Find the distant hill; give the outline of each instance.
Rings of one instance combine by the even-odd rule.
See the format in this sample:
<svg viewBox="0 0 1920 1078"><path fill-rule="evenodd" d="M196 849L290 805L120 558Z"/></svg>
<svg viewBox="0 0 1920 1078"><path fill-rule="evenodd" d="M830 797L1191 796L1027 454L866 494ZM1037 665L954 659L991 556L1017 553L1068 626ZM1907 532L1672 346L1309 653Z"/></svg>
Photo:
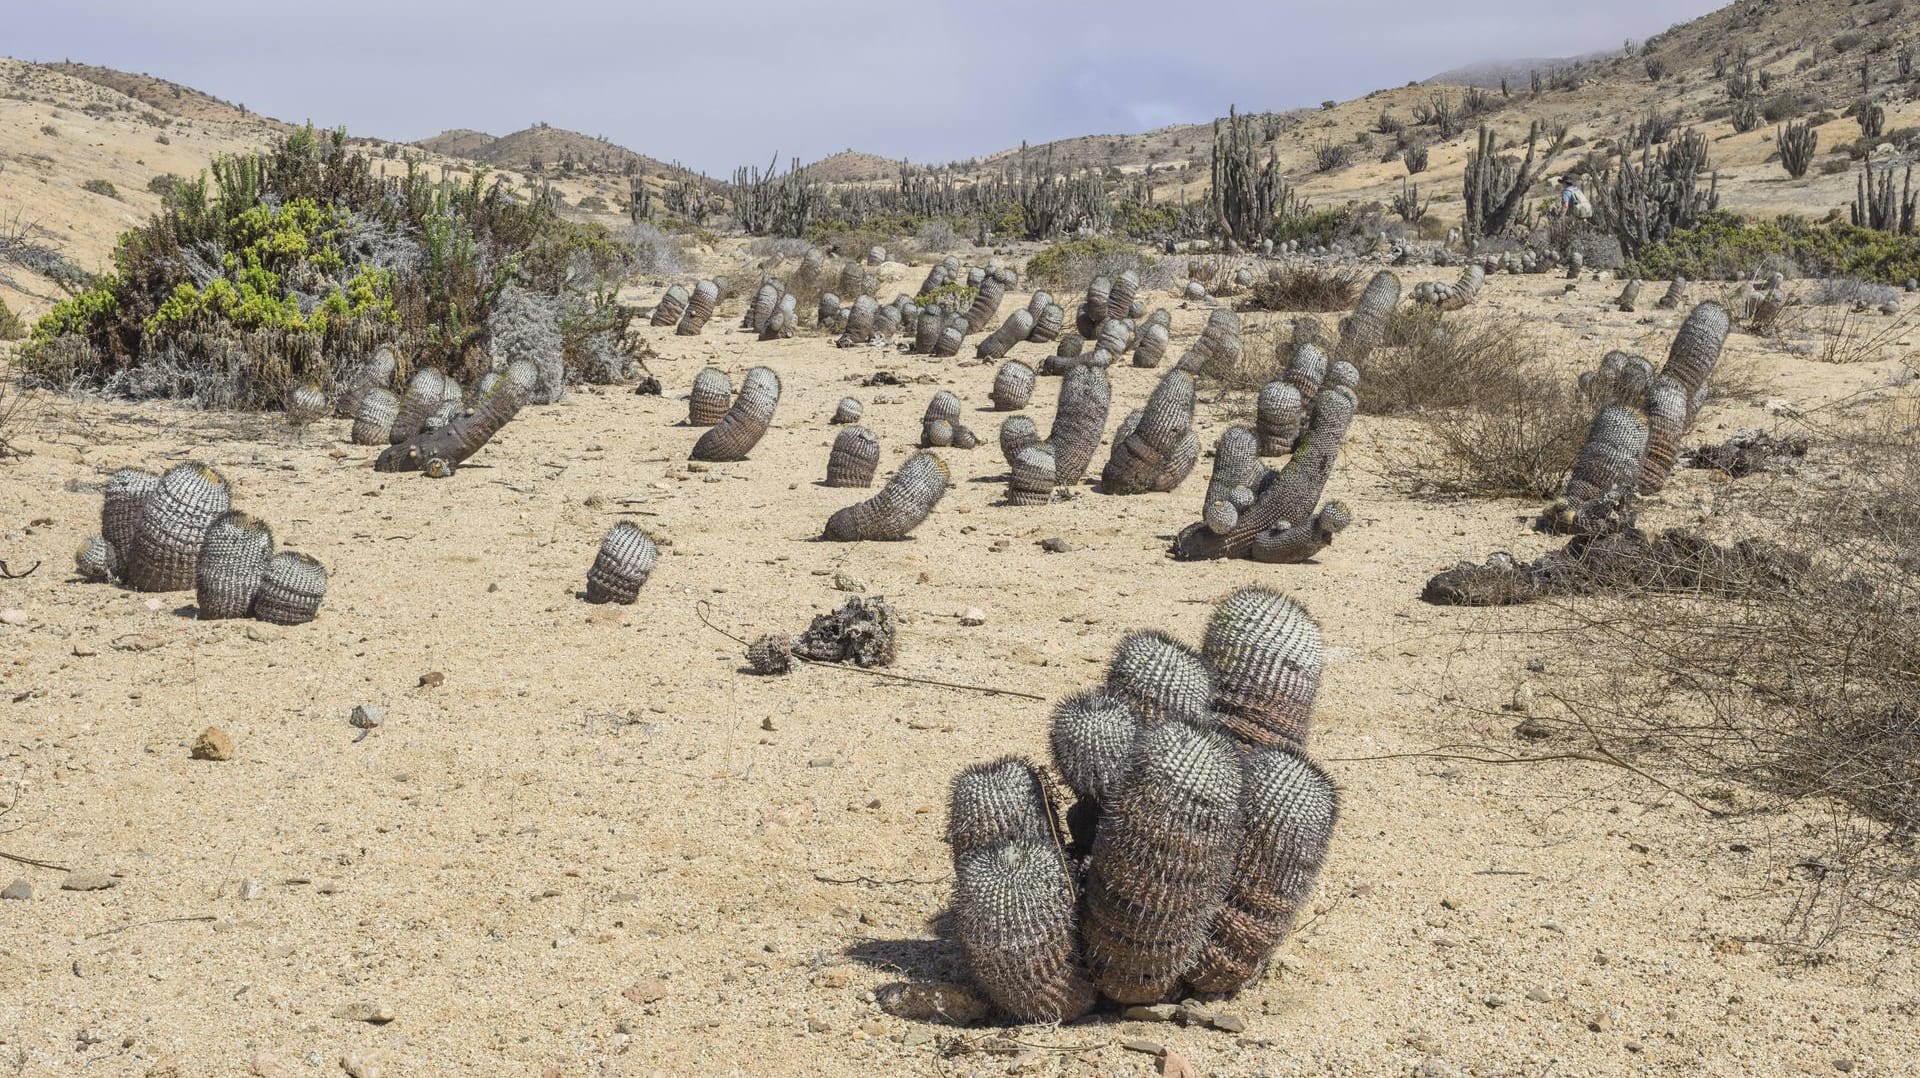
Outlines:
<svg viewBox="0 0 1920 1078"><path fill-rule="evenodd" d="M1604 58L1611 54L1604 51L1571 57L1492 60L1482 61L1449 70L1423 80L1426 84L1444 84L1498 89L1505 78L1513 89L1528 87L1532 73L1537 71L1544 76L1557 70L1568 68Z"/></svg>
<svg viewBox="0 0 1920 1078"><path fill-rule="evenodd" d="M801 172L824 183L896 182L901 172L900 162L878 155L849 149L804 166Z"/></svg>
<svg viewBox="0 0 1920 1078"><path fill-rule="evenodd" d="M162 113L183 119L221 123L262 122L284 127L284 124L248 111L237 105L184 85L153 76L126 72L107 67L69 62L43 64L38 66L107 88L140 102Z"/></svg>
<svg viewBox="0 0 1920 1078"><path fill-rule="evenodd" d="M651 178L671 178L689 174L689 170L654 159L604 139L545 124L539 124L496 138L472 129L453 129L414 143L426 150L497 167L529 172L545 170L548 174L580 173L596 175L624 175L636 173Z"/></svg>
<svg viewBox="0 0 1920 1078"><path fill-rule="evenodd" d="M431 137L419 140L413 144L435 153L478 161L488 147L498 141L497 137L480 131L462 128L448 130Z"/></svg>

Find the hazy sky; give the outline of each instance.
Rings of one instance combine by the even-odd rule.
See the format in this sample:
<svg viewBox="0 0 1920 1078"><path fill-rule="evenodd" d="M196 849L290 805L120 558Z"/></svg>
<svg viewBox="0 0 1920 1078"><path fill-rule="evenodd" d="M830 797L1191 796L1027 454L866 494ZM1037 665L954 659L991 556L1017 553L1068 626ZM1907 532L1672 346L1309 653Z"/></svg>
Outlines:
<svg viewBox="0 0 1920 1078"><path fill-rule="evenodd" d="M387 0L292 4L282 0L18 0L7 14L2 51L24 59L81 61L162 76L282 119L346 125L354 135L411 140L459 126L503 134L538 121L606 137L643 153L717 174L779 154L812 160L849 147L928 163L968 157L1032 141L1208 120L1236 102L1243 111L1278 110L1346 98L1485 59L1570 55L1620 46L1722 5L1720 0L1337 0L1310 3L1184 0L983 0L883 3L878 0L678 1L666 6L610 0Z"/></svg>

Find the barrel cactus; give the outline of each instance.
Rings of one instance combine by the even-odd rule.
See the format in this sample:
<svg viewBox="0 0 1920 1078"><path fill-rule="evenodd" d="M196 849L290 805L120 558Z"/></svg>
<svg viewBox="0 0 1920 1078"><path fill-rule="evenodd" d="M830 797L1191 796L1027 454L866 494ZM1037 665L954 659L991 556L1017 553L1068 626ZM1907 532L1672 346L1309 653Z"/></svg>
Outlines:
<svg viewBox="0 0 1920 1078"><path fill-rule="evenodd" d="M1007 504L1021 506L1044 505L1052 501L1057 485L1057 468L1054 448L1049 442L1033 441L1018 447L1011 455Z"/></svg>
<svg viewBox="0 0 1920 1078"><path fill-rule="evenodd" d="M1032 312L1033 324L1025 340L1034 343L1046 343L1054 341L1060 336L1065 324L1065 312L1059 304L1049 302L1037 311Z"/></svg>
<svg viewBox="0 0 1920 1078"><path fill-rule="evenodd" d="M833 425L842 425L858 423L864 414L864 407L858 399L848 396L841 399L838 403L829 421Z"/></svg>
<svg viewBox="0 0 1920 1078"><path fill-rule="evenodd" d="M200 551L207 531L218 517L231 508L231 491L223 475L206 465L188 463L176 466L163 475L146 499L139 522L128 548L123 553L123 572L129 584L137 590L155 592L192 589Z"/></svg>
<svg viewBox="0 0 1920 1078"><path fill-rule="evenodd" d="M1169 332L1166 326L1157 324L1149 323L1140 330L1135 345L1132 362L1135 367L1148 368L1155 368L1163 361L1169 342Z"/></svg>
<svg viewBox="0 0 1920 1078"><path fill-rule="evenodd" d="M1108 463L1102 472L1102 490L1109 494L1128 495L1168 489L1169 471L1178 470L1179 474L1171 479L1175 486L1187 472L1178 468L1181 444L1192 431L1196 387L1192 374L1177 368L1164 374L1132 428L1116 435ZM1190 469L1193 460L1187 459L1184 464Z"/></svg>
<svg viewBox="0 0 1920 1078"><path fill-rule="evenodd" d="M587 574L586 600L593 603L633 604L657 563L658 551L654 542L632 521L622 520L614 525L605 536L594 561Z"/></svg>
<svg viewBox="0 0 1920 1078"><path fill-rule="evenodd" d="M681 318L687 308L690 292L684 284L674 283L667 288L664 294L655 306L649 320L649 324L656 327L675 325Z"/></svg>
<svg viewBox="0 0 1920 1078"><path fill-rule="evenodd" d="M951 483L950 473L945 463L931 453L919 452L912 456L873 498L835 512L826 525L825 538L838 542L903 540L928 517Z"/></svg>
<svg viewBox="0 0 1920 1078"><path fill-rule="evenodd" d="M1070 371L1063 379L1053 425L1047 440L1053 446L1057 481L1062 488L1078 485L1101 441L1111 402L1111 390L1103 369L1083 365Z"/></svg>
<svg viewBox="0 0 1920 1078"><path fill-rule="evenodd" d="M713 313L719 299L719 285L710 279L697 282L687 302L686 308L676 327L676 334L683 336L691 336L700 334Z"/></svg>
<svg viewBox="0 0 1920 1078"><path fill-rule="evenodd" d="M717 462L744 460L768 430L781 394L781 384L778 375L767 367L753 367L744 377L738 396L718 424L702 435L693 448L690 460Z"/></svg>
<svg viewBox="0 0 1920 1078"><path fill-rule="evenodd" d="M115 471L104 486L101 519L101 535L109 560L110 574L116 577L125 576L125 558L134 548L141 520L148 501L160 483L160 477L142 469L124 468Z"/></svg>
<svg viewBox="0 0 1920 1078"><path fill-rule="evenodd" d="M733 386L730 378L725 372L713 367L705 367L696 375L689 397L689 426L711 427L719 423L732 404Z"/></svg>
<svg viewBox="0 0 1920 1078"><path fill-rule="evenodd" d="M1299 432L1304 404L1301 390L1294 383L1281 379L1277 379L1266 384L1259 393L1256 403L1256 418L1258 438L1258 455L1263 456L1280 456L1290 453Z"/></svg>
<svg viewBox="0 0 1920 1078"><path fill-rule="evenodd" d="M314 620L325 595L329 575L318 561L305 554L284 551L277 554L269 561L254 600L253 613L260 620L281 625L300 625Z"/></svg>
<svg viewBox="0 0 1920 1078"><path fill-rule="evenodd" d="M1019 450L1040 440L1036 426L1030 417L1022 415L1015 415L1004 420L999 431L999 443L1004 458L1011 464L1015 455Z"/></svg>
<svg viewBox="0 0 1920 1078"><path fill-rule="evenodd" d="M880 447L877 437L864 427L852 426L843 430L836 437L829 454L825 483L828 487L867 487L871 485L880 455Z"/></svg>
<svg viewBox="0 0 1920 1078"><path fill-rule="evenodd" d="M266 523L241 512L229 511L217 518L207 531L196 566L195 585L198 618L211 620L247 617L251 612L255 597L274 550L274 538Z"/></svg>
<svg viewBox="0 0 1920 1078"><path fill-rule="evenodd" d="M350 438L354 445L390 445L390 434L399 411L400 401L392 392L384 388L374 387L362 394L354 415Z"/></svg>
<svg viewBox="0 0 1920 1078"><path fill-rule="evenodd" d="M1001 359L1014 344L1026 340L1032 332L1035 321L1033 315L1025 309L1015 309L1001 326L982 340L976 347L976 359Z"/></svg>
<svg viewBox="0 0 1920 1078"><path fill-rule="evenodd" d="M1401 282L1390 270L1382 270L1371 279L1345 324L1332 358L1363 366L1371 352L1385 341L1386 333L1401 292Z"/></svg>
<svg viewBox="0 0 1920 1078"><path fill-rule="evenodd" d="M1029 403L1035 382L1035 373L1033 368L1018 360L1009 360L1002 364L996 373L990 397L995 409L1002 411L1016 411L1025 408Z"/></svg>

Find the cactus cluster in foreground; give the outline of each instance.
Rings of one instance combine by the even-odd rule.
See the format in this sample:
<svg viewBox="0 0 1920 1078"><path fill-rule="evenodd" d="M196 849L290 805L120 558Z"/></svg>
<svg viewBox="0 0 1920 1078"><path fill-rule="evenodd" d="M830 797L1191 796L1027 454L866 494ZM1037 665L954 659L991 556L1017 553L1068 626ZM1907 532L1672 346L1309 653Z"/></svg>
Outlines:
<svg viewBox="0 0 1920 1078"><path fill-rule="evenodd" d="M1103 998L1122 1004L1152 1004L1191 992L1230 994L1256 982L1313 892L1339 812L1338 791L1304 749L1323 659L1319 628L1293 600L1261 588L1242 588L1218 604L1198 652L1160 633L1135 633L1120 643L1103 685L1068 697L1055 709L1050 739L1054 769L1077 800L1060 819L1048 774L1024 759L1009 756L964 769L953 783L947 832L954 865L953 931L973 978L996 1005L1018 1021L1061 1022L1086 1014Z"/></svg>
<svg viewBox="0 0 1920 1078"><path fill-rule="evenodd" d="M272 531L264 521L231 509L231 489L219 471L201 464L184 463L159 476L134 468L116 470L104 487L100 535L90 536L76 553L77 575L93 582L120 581L141 592L195 590L197 615L207 620L250 617L286 625L312 621L325 594L326 571L309 556L290 552L275 553Z"/></svg>

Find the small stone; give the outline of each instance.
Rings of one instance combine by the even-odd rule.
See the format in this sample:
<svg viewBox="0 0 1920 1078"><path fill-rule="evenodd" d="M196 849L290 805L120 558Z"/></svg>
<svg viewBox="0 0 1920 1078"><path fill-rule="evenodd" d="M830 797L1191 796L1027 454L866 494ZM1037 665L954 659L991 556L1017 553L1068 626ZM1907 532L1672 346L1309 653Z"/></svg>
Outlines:
<svg viewBox="0 0 1920 1078"><path fill-rule="evenodd" d="M1507 1005L1508 1001L1505 997L1494 995L1485 998L1483 1002L1490 1009L1498 1009Z"/></svg>
<svg viewBox="0 0 1920 1078"><path fill-rule="evenodd" d="M1238 1034L1246 1031L1246 1022L1237 1015L1219 1014L1213 1016L1208 1024L1214 1029L1222 1032Z"/></svg>
<svg viewBox="0 0 1920 1078"><path fill-rule="evenodd" d="M1528 715L1532 714L1534 699L1534 693L1530 683L1523 683L1514 690L1510 707L1512 711L1519 714Z"/></svg>
<svg viewBox="0 0 1920 1078"><path fill-rule="evenodd" d="M1050 553L1067 553L1073 550L1072 546L1064 539L1056 536L1042 540L1039 544L1044 551Z"/></svg>
<svg viewBox="0 0 1920 1078"><path fill-rule="evenodd" d="M239 898L244 901L250 901L258 898L264 891L263 882L256 878L247 878L242 881L237 892Z"/></svg>
<svg viewBox="0 0 1920 1078"><path fill-rule="evenodd" d="M1543 989L1539 988L1531 989L1527 994L1527 998L1531 1001L1538 1003L1547 1003L1552 1001L1552 997L1550 993Z"/></svg>
<svg viewBox="0 0 1920 1078"><path fill-rule="evenodd" d="M418 687L432 688L442 685L446 679L444 673L437 671L433 671L421 675L418 680Z"/></svg>
<svg viewBox="0 0 1920 1078"><path fill-rule="evenodd" d="M1180 1009L1176 1004L1161 1004L1128 1006L1122 1013L1122 1020L1144 1022L1173 1022Z"/></svg>
<svg viewBox="0 0 1920 1078"><path fill-rule="evenodd" d="M777 732L778 728L775 718L772 716L763 717L760 728L764 731L771 732Z"/></svg>
<svg viewBox="0 0 1920 1078"><path fill-rule="evenodd" d="M1855 1063L1852 1059L1841 1058L1833 1061L1833 1065L1836 1070L1843 1073L1851 1073L1855 1068Z"/></svg>
<svg viewBox="0 0 1920 1078"><path fill-rule="evenodd" d="M985 612L976 607L970 607L960 614L959 619L961 626L977 626L984 625L986 620Z"/></svg>
<svg viewBox="0 0 1920 1078"><path fill-rule="evenodd" d="M0 891L0 900L28 901L32 899L34 892L31 881L23 877L14 880Z"/></svg>
<svg viewBox="0 0 1920 1078"><path fill-rule="evenodd" d="M1165 1055L1167 1051L1166 1047L1160 1043L1147 1040L1135 1039L1129 1039L1120 1041L1119 1047L1127 1051L1156 1056Z"/></svg>
<svg viewBox="0 0 1920 1078"><path fill-rule="evenodd" d="M12 626L26 626L29 622L29 617L25 611L15 608L10 608L0 612L0 623Z"/></svg>
<svg viewBox="0 0 1920 1078"><path fill-rule="evenodd" d="M350 725L360 729L371 730L378 728L383 725L385 717L385 709L378 706L364 704L355 706L350 715Z"/></svg>
<svg viewBox="0 0 1920 1078"><path fill-rule="evenodd" d="M1194 1066L1182 1055L1176 1051L1168 1050L1158 1061L1158 1073L1165 1078L1198 1078L1198 1073Z"/></svg>
<svg viewBox="0 0 1920 1078"><path fill-rule="evenodd" d="M387 1070L383 1057L370 1051L357 1049L347 1052L340 1060L340 1066L352 1078L386 1078Z"/></svg>
<svg viewBox="0 0 1920 1078"><path fill-rule="evenodd" d="M864 593L866 589L864 583L852 575L844 571L838 571L834 573L833 586L836 590L845 592Z"/></svg>
<svg viewBox="0 0 1920 1078"><path fill-rule="evenodd" d="M262 1052L253 1056L249 1063L249 1071L257 1078L291 1078L293 1072L286 1063L267 1053Z"/></svg>
<svg viewBox="0 0 1920 1078"><path fill-rule="evenodd" d="M631 1002L642 1004L649 1004L664 998L668 992L666 982L658 977L647 977L635 982L622 990L622 995Z"/></svg>
<svg viewBox="0 0 1920 1078"><path fill-rule="evenodd" d="M277 628L268 624L248 624L244 635L251 641L263 643L275 641L278 636Z"/></svg>
<svg viewBox="0 0 1920 1078"><path fill-rule="evenodd" d="M214 761L226 761L232 759L235 748L233 738L218 726L209 726L198 735L191 746L190 755L191 759Z"/></svg>
<svg viewBox="0 0 1920 1078"><path fill-rule="evenodd" d="M118 886L120 880L104 870L83 870L70 873L61 882L60 889L68 891L92 891L109 889Z"/></svg>
<svg viewBox="0 0 1920 1078"><path fill-rule="evenodd" d="M333 1012L334 1017L346 1020L382 1025L394 1020L394 1012L388 1006L370 1001L356 1001L341 1006Z"/></svg>
<svg viewBox="0 0 1920 1078"><path fill-rule="evenodd" d="M164 646L167 641L163 638L149 634L135 633L116 638L110 643L116 650L142 652L152 651Z"/></svg>
<svg viewBox="0 0 1920 1078"><path fill-rule="evenodd" d="M991 1010L988 1004L969 987L958 983L943 982L892 986L880 992L878 999L881 1009L892 1016L912 1021L942 1021L958 1025L967 1025L985 1019Z"/></svg>
<svg viewBox="0 0 1920 1078"><path fill-rule="evenodd" d="M833 1027L830 1023L822 1019L816 1018L809 1018L806 1022L806 1028L809 1033L824 1033L831 1032Z"/></svg>

